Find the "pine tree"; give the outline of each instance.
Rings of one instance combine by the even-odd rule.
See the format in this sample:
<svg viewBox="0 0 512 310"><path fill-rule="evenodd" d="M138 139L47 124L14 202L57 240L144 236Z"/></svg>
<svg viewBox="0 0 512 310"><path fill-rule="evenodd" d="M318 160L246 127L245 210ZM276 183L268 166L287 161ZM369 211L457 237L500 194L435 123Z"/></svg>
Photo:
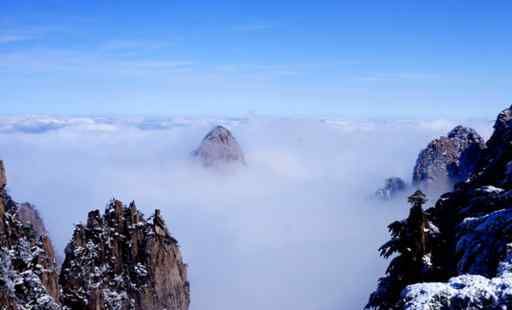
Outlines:
<svg viewBox="0 0 512 310"><path fill-rule="evenodd" d="M407 199L411 206L408 218L401 221L395 221L388 226L392 239L379 248L379 252L382 257L387 258L396 255L390 263L386 271L386 276L380 279L377 290L371 294L367 309L385 310L394 309L400 297L401 291L408 285L414 283L421 282L423 278L424 268L424 257L428 252L428 222L427 217L423 210L423 206L427 201L425 194L418 190Z"/></svg>

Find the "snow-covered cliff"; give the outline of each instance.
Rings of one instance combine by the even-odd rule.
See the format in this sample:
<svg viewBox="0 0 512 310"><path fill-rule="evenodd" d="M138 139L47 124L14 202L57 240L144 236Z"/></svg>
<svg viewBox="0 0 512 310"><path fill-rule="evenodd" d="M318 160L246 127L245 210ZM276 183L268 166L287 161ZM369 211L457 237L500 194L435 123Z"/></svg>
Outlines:
<svg viewBox="0 0 512 310"><path fill-rule="evenodd" d="M512 148L512 106L499 114L494 127L495 131L483 149L477 137L473 143L481 150L477 160L473 159L473 171L464 182L457 184L454 191L444 194L432 208L422 211L426 222L436 228L436 232L415 229L406 225L411 232L408 236L396 235L383 248L387 249L391 248L396 254L384 278L380 280L378 289L373 293L367 308L374 309L398 309L419 310L442 309L512 309ZM409 245L417 244L419 239L425 247L417 248ZM390 231L394 232L397 228L391 224ZM409 218L406 223L411 223Z"/></svg>

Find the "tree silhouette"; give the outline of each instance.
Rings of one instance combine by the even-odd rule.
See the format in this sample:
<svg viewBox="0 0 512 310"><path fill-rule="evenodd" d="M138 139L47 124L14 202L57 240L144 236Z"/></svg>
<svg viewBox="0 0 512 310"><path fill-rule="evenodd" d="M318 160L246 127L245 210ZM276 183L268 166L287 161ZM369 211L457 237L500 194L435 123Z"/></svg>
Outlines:
<svg viewBox="0 0 512 310"><path fill-rule="evenodd" d="M424 277L425 265L424 258L428 251L428 230L429 226L427 217L423 210L423 206L427 201L425 194L418 190L407 199L411 206L408 218L404 220L391 223L388 228L391 235L391 239L379 248L380 255L385 258L389 258L395 254L386 271L386 276L380 279L377 290L371 294L370 299L366 308L369 309L384 310L395 309L400 296L401 291L408 285L413 283L422 282Z"/></svg>

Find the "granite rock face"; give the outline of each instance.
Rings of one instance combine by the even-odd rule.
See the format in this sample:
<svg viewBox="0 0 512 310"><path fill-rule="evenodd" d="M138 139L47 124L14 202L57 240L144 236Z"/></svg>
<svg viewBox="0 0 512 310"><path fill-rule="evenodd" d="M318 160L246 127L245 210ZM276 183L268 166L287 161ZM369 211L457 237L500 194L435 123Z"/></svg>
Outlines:
<svg viewBox="0 0 512 310"><path fill-rule="evenodd" d="M21 203L17 205L17 216L19 220L25 223L31 224L33 230L37 237L43 236L48 234L48 232L42 218L37 210L34 206L29 203Z"/></svg>
<svg viewBox="0 0 512 310"><path fill-rule="evenodd" d="M60 277L63 295L62 300L63 305L71 309L118 310L148 310L152 309L187 310L190 302L189 285L187 278L187 266L183 263L177 241L170 235L158 209L147 221L132 202L128 208L119 201L114 200L107 206L104 216L98 210L90 211L86 225L77 225L72 239L66 249L66 254Z"/></svg>
<svg viewBox="0 0 512 310"><path fill-rule="evenodd" d="M413 173L413 185L427 191L434 191L446 189L459 182L464 181L474 172L485 147L484 139L473 129L461 126L458 126L449 133L447 137L441 137L432 141L419 155Z"/></svg>
<svg viewBox="0 0 512 310"><path fill-rule="evenodd" d="M209 167L216 166L220 166L228 164L241 164L245 165L245 160L243 152L238 142L229 130L222 126L217 126L209 132L204 138L198 148L192 153L194 157L198 158L204 166Z"/></svg>
<svg viewBox="0 0 512 310"><path fill-rule="evenodd" d="M384 298L382 303L371 305L373 309L406 309L410 310L449 309L512 309L512 180L511 176L512 158L512 106L499 114L494 127L495 131L483 149L479 145L479 138L471 139L481 152L476 161L472 161L473 171L465 181L456 185L454 190L441 196L433 208L425 210L426 219L439 230L435 235L425 235L428 246L426 252L428 256L429 268L421 280L403 277L395 283L395 287L404 287L400 294L392 298ZM389 273L396 275L397 269L390 265Z"/></svg>
<svg viewBox="0 0 512 310"><path fill-rule="evenodd" d="M31 225L23 222L17 216L17 209L18 205L7 193L5 189L6 182L5 171L2 164L0 175L3 185L0 191L0 304L4 309L15 310L25 309L44 310L55 310L60 309L58 279L55 254L46 235L37 236Z"/></svg>
<svg viewBox="0 0 512 310"><path fill-rule="evenodd" d="M404 181L395 177L386 179L385 186L376 192L375 197L384 201L393 199L396 195L409 189L420 189L427 193L436 195L451 189L455 185L466 180L475 172L477 165L480 161L486 147L483 138L473 129L462 126L457 126L445 137L441 137L432 141L418 156L413 172L412 183L411 187ZM510 169L512 177L512 163Z"/></svg>

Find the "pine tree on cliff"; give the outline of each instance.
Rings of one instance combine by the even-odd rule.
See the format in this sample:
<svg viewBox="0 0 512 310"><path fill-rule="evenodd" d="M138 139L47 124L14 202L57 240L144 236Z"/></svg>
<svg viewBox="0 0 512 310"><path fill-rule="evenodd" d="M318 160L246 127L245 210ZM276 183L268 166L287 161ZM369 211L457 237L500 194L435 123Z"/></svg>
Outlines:
<svg viewBox="0 0 512 310"><path fill-rule="evenodd" d="M388 258L393 255L396 255L391 262L386 272L386 276L380 279L377 290L371 294L370 299L366 308L369 309L384 310L395 309L397 303L400 297L401 291L409 284L423 281L424 267L424 257L427 253L428 223L427 217L423 210L423 205L427 202L426 197L421 191L417 191L407 199L411 206L408 218L402 221L395 221L388 226L392 238L379 249L381 257Z"/></svg>

